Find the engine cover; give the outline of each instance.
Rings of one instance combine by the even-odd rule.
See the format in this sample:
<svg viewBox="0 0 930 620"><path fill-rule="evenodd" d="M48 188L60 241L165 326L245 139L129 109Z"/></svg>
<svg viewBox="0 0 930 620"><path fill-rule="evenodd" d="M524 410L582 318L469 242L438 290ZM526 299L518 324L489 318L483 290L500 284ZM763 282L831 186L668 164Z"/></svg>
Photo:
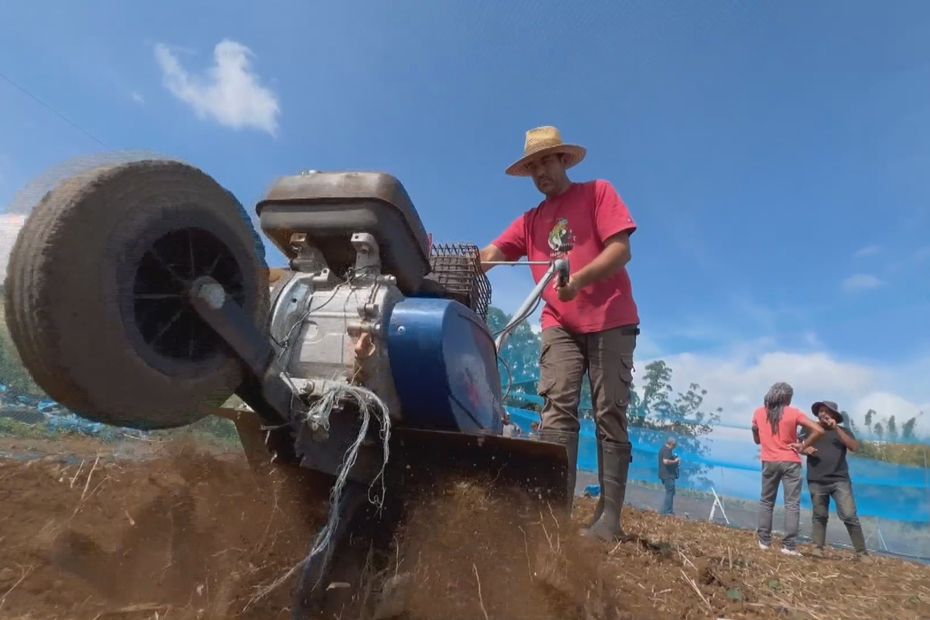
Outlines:
<svg viewBox="0 0 930 620"><path fill-rule="evenodd" d="M495 346L485 324L477 314L461 303L445 299L408 298L393 305L388 317L387 338L394 383L401 401L405 425L421 429L446 430L475 433L488 432L501 434L504 415Z"/></svg>
<svg viewBox="0 0 930 620"><path fill-rule="evenodd" d="M403 297L393 276L381 274L377 260L377 246L368 240L371 259L366 268L364 256L360 266L364 268L348 279L336 278L318 253L318 262L306 272L296 272L283 285L273 299L270 333L282 369L288 380L299 392L311 397L321 395L329 382L362 384L381 398L396 421L401 416L401 406L394 387L386 341L384 315Z"/></svg>
<svg viewBox="0 0 930 620"><path fill-rule="evenodd" d="M438 297L405 297L393 275L383 273L379 247L372 234L356 232L351 239L356 251L355 268L338 277L332 272L323 252L304 237L291 263L296 269L273 295L270 334L285 379L300 397L291 401L291 418L298 418L317 399L333 388L332 382L361 385L378 395L387 407L394 422L413 429L502 434L504 416L495 345L484 320L476 311L454 299Z"/></svg>

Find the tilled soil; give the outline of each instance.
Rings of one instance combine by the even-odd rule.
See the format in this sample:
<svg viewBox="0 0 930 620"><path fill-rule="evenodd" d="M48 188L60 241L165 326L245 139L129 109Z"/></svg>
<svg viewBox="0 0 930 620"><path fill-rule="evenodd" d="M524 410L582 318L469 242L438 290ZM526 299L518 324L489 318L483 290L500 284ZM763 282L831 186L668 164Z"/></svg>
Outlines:
<svg viewBox="0 0 930 620"><path fill-rule="evenodd" d="M289 618L294 576L269 589L302 559L324 516L325 504L309 494L307 482L278 468L266 476L254 473L238 453L208 452L185 441L141 448L135 459L87 440L29 445L0 443L0 537L0 618L133 618ZM930 567L879 557L865 564L840 551L829 559L793 558L756 548L752 533L626 509L625 526L633 541L604 545L577 536L576 531L592 512L593 502L580 499L572 524L518 492L492 494L476 483L459 483L412 505L384 562L343 586L368 603L365 617L490 619L502 618L930 618ZM8 457L19 450L33 455L28 461ZM60 452L34 459L35 452ZM347 609L342 618L360 617Z"/></svg>

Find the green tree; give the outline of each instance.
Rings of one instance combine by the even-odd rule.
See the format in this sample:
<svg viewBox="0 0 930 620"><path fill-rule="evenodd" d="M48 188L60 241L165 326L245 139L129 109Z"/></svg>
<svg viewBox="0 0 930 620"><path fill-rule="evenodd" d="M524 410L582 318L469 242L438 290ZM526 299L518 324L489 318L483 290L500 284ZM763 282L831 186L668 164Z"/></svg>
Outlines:
<svg viewBox="0 0 930 620"><path fill-rule="evenodd" d="M0 332L0 382L8 387L11 391L22 394L26 394L41 398L45 397L44 392L34 381L23 365L4 323ZM0 314L4 310L0 306Z"/></svg>
<svg viewBox="0 0 930 620"><path fill-rule="evenodd" d="M867 432L872 430L872 421L876 414L875 410L869 409L865 416L865 424Z"/></svg>
<svg viewBox="0 0 930 620"><path fill-rule="evenodd" d="M860 458L867 458L896 463L921 466L926 467L930 447L920 442L916 434L915 427L918 416L911 417L904 422L899 431L895 415L884 418L880 418L879 414L873 410L869 410L866 417L870 421L875 421L871 425L871 433L874 440L869 437L863 437L860 441L860 449L856 456Z"/></svg>
<svg viewBox="0 0 930 620"><path fill-rule="evenodd" d="M683 455L706 456L708 447L702 438L711 432L720 419L721 407L710 411L705 410L704 401L708 391L696 383L690 383L686 392L676 392L672 385L673 370L664 360L657 360L644 367L642 398L631 399L630 414L631 435L637 443L655 442L657 433L662 440L666 434L673 434ZM691 482L706 481L707 466L693 462L687 463L683 460L681 471L682 478Z"/></svg>
<svg viewBox="0 0 930 620"><path fill-rule="evenodd" d="M499 355L499 370L504 390L510 383L510 390L504 404L529 408L533 405L523 400L524 395L536 396L538 388L538 364L541 344L539 336L533 331L529 321L524 321L511 331ZM497 307L489 307L486 323L494 336L501 331L512 318Z"/></svg>
<svg viewBox="0 0 930 620"><path fill-rule="evenodd" d="M892 415L888 418L886 425L886 431L888 435L888 439L893 442L897 440L898 435L895 417L896 416Z"/></svg>
<svg viewBox="0 0 930 620"><path fill-rule="evenodd" d="M644 387L642 400L637 403L639 408L635 417L643 419L651 415L654 418L661 418L667 416L672 408L671 402L672 388L671 382L672 370L664 360L657 360L645 366L643 378Z"/></svg>

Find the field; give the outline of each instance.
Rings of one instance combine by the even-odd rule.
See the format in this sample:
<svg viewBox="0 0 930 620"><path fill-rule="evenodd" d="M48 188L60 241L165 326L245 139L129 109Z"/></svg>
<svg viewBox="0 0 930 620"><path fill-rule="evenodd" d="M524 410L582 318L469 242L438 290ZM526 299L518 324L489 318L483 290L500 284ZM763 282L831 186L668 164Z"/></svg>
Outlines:
<svg viewBox="0 0 930 620"><path fill-rule="evenodd" d="M930 446L920 443L902 444L870 442L866 441L861 443L862 447L859 456L863 458L870 458L881 461L906 465L910 465L927 468L930 463Z"/></svg>
<svg viewBox="0 0 930 620"><path fill-rule="evenodd" d="M0 619L104 618L287 618L294 578L289 572L302 558L323 514L303 503L301 481L276 474L270 478L256 477L236 450L179 436L159 441L103 442L77 436L54 439L5 437L0 442ZM834 551L829 559L791 558L755 547L751 533L627 509L626 525L634 541L618 545L594 544L573 533L592 511L592 501L580 499L573 524L557 522L553 514L521 497L499 498L472 484L460 484L415 506L382 572L366 571L341 584L355 602L367 601L367 618L922 618L930 617L930 567L884 558L858 563L846 552Z"/></svg>

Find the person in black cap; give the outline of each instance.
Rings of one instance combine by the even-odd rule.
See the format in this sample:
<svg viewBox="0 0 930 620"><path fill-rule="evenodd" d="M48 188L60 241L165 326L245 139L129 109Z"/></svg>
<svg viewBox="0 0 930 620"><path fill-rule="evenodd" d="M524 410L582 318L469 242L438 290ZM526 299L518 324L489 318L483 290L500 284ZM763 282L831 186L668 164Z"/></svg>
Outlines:
<svg viewBox="0 0 930 620"><path fill-rule="evenodd" d="M836 403L831 401L818 401L812 405L812 411L825 431L824 435L807 449L807 479L813 510L812 523L813 555L822 557L828 520L830 498L834 500L837 514L844 523L858 557L865 559L868 555L861 526L859 521L846 459L847 451L857 452L859 446L853 432L841 425L844 421Z"/></svg>

